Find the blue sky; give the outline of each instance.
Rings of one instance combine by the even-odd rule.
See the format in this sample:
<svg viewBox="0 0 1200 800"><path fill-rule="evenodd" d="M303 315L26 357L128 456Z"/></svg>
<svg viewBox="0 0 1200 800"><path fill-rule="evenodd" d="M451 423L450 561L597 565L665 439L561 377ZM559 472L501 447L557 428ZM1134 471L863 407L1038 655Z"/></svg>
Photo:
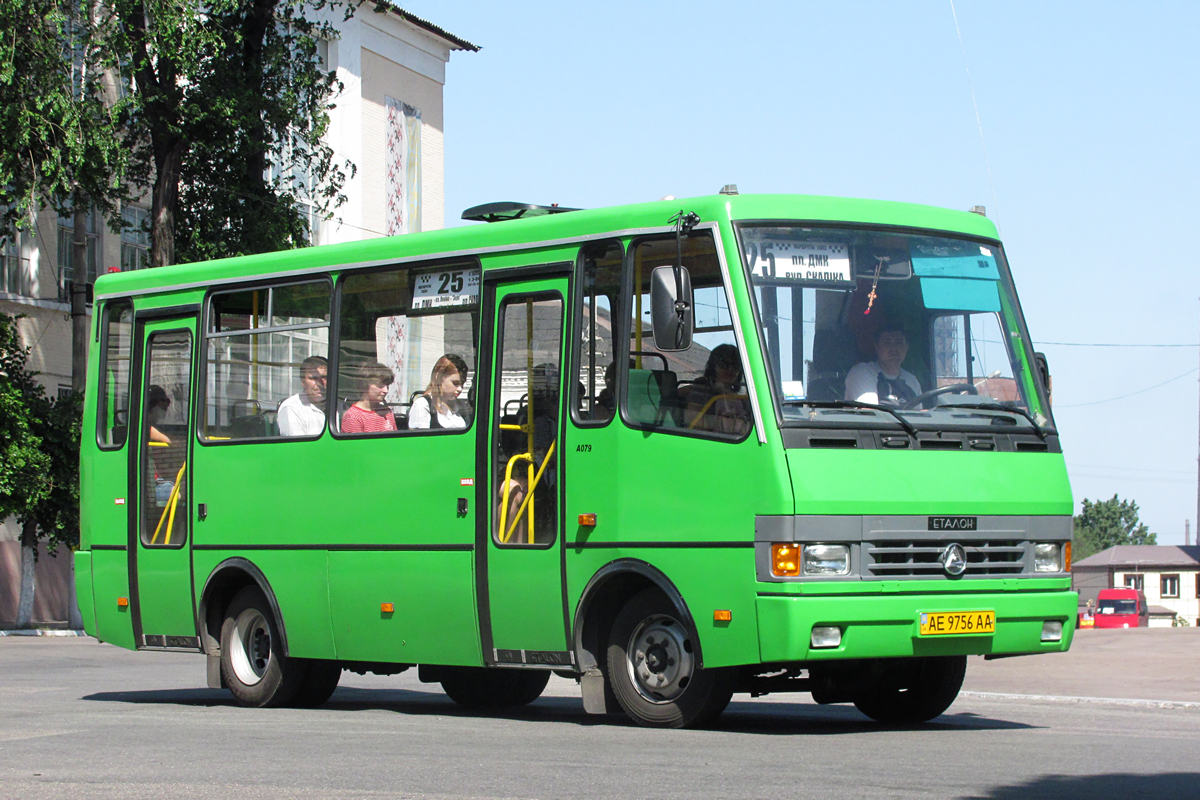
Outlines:
<svg viewBox="0 0 1200 800"><path fill-rule="evenodd" d="M1200 312L1200 243L1188 239L1200 213L1200 80L1200 3L954 2L962 46L949 0L910 2L708 2L504 3L404 0L402 7L484 48L478 53L454 52L448 67L445 94L447 220L453 225L464 208L486 201L515 200L587 207L712 193L732 182L743 192L787 192L898 200L962 209L984 204L1001 231L1032 336L1049 358L1054 378L1054 405L1076 499L1133 498L1161 544L1182 544L1184 521L1196 519ZM1187 344L1183 347L1077 347L1050 343ZM973 87L986 146L986 159L970 91Z"/></svg>

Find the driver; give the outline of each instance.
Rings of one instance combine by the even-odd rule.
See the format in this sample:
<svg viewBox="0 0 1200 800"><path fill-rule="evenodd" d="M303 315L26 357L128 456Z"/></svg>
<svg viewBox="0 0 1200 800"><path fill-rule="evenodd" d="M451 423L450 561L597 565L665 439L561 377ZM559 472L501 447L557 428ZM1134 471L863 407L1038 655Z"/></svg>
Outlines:
<svg viewBox="0 0 1200 800"><path fill-rule="evenodd" d="M877 330L875 336L876 361L856 364L847 374L845 399L867 403L902 407L923 393L916 376L900 367L908 353L908 341L902 325L892 323L884 325Z"/></svg>

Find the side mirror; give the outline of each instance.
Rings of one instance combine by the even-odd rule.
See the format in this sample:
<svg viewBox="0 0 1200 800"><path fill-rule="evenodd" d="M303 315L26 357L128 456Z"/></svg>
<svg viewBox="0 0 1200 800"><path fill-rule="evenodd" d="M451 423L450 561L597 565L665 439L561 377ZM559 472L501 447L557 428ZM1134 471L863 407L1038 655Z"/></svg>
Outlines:
<svg viewBox="0 0 1200 800"><path fill-rule="evenodd" d="M1048 401L1052 406L1052 381L1046 356L1040 352L1035 352L1034 356L1039 377L1046 392Z"/></svg>
<svg viewBox="0 0 1200 800"><path fill-rule="evenodd" d="M689 272L685 267L661 266L653 270L651 276L651 306L653 339L656 349L665 352L685 350L691 346L693 330L693 298ZM678 270L678 292L676 285Z"/></svg>

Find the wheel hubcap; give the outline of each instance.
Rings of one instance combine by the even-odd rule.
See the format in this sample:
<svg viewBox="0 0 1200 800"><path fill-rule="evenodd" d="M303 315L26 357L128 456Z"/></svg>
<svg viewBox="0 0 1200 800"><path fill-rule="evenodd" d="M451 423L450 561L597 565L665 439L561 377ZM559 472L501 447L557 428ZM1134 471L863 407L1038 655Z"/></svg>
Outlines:
<svg viewBox="0 0 1200 800"><path fill-rule="evenodd" d="M234 672L239 681L248 686L257 684L265 675L271 659L271 634L269 625L263 614L256 609L245 609L235 620L231 646L230 661Z"/></svg>
<svg viewBox="0 0 1200 800"><path fill-rule="evenodd" d="M685 691L694 673L694 663L691 644L684 627L676 620L664 614L647 618L636 628L631 637L628 650L630 676L635 687L644 698L655 703L671 702Z"/></svg>

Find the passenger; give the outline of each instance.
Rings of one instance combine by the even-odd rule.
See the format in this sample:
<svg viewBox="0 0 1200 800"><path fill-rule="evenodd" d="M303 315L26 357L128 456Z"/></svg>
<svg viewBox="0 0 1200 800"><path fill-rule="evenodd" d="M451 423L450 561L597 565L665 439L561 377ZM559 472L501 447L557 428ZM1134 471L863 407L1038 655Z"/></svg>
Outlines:
<svg viewBox="0 0 1200 800"><path fill-rule="evenodd" d="M615 389L615 378L616 364L614 360L605 369L603 379L605 384L603 389L599 392L595 401L595 410L593 414L593 419L606 419L612 416L616 408Z"/></svg>
<svg viewBox="0 0 1200 800"><path fill-rule="evenodd" d="M159 507L165 506L168 502L174 486L174 477L178 466L169 454L172 440L158 428L170 408L171 399L163 387L152 383L148 388L146 418L148 442L156 445L147 448L150 459L148 465L151 469L156 503Z"/></svg>
<svg viewBox="0 0 1200 800"><path fill-rule="evenodd" d="M845 399L874 404L903 407L922 394L920 383L914 375L901 367L908 353L908 341L903 327L897 324L885 324L875 333L876 361L856 364L849 372L846 379Z"/></svg>
<svg viewBox="0 0 1200 800"><path fill-rule="evenodd" d="M458 399L468 375L465 363L461 357L453 354L447 354L439 358L432 370L430 382L424 393L413 401L408 418L408 429L466 428L468 424L464 414L463 402Z"/></svg>
<svg viewBox="0 0 1200 800"><path fill-rule="evenodd" d="M280 404L277 417L280 433L286 437L320 435L325 425L325 413L328 364L326 358L319 356L310 356L301 363L301 391L287 398Z"/></svg>
<svg viewBox="0 0 1200 800"><path fill-rule="evenodd" d="M735 345L726 343L717 346L711 352L703 375L686 392L686 418L691 429L734 435L742 435L749 431L751 416L747 395L742 394L743 378L740 355Z"/></svg>
<svg viewBox="0 0 1200 800"><path fill-rule="evenodd" d="M395 418L390 408L384 400L394 379L394 373L386 366L378 362L367 362L358 371L358 377L361 390L361 398L350 406L342 415L341 428L342 433L377 433L397 430Z"/></svg>
<svg viewBox="0 0 1200 800"><path fill-rule="evenodd" d="M164 388L159 385L151 384L148 391L146 418L148 429L149 441L161 443L169 446L172 442L170 438L159 430L157 426L165 416L171 404L171 400Z"/></svg>

